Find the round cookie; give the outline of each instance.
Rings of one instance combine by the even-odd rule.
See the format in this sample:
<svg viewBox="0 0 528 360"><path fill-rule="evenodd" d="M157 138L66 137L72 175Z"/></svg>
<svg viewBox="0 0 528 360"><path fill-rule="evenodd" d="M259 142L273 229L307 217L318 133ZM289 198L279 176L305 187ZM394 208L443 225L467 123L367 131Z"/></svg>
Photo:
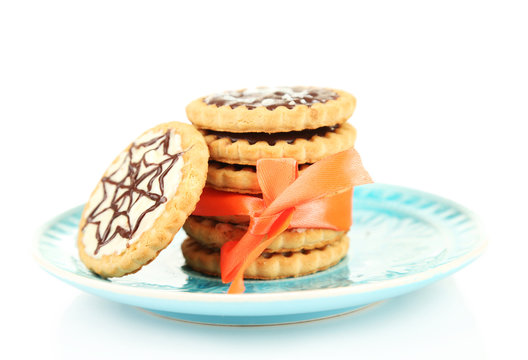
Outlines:
<svg viewBox="0 0 528 360"><path fill-rule="evenodd" d="M258 183L255 166L245 165L230 164L213 161L210 160L207 177L207 185L217 190L250 194L260 194L262 192ZM305 170L310 164L303 164L299 166L299 173Z"/></svg>
<svg viewBox="0 0 528 360"><path fill-rule="evenodd" d="M328 127L296 132L272 134L260 133L230 133L207 130L201 130L209 148L211 159L221 162L233 164L255 165L258 159L265 158L294 158L299 164L313 163L325 157L353 147L356 137L356 129L347 123L334 127Z"/></svg>
<svg viewBox="0 0 528 360"><path fill-rule="evenodd" d="M155 258L172 240L174 236L194 209L205 184L208 164L208 149L201 134L191 125L174 122L159 125L145 132L119 154L108 168L92 193L82 213L77 242L80 258L89 269L103 277L116 277L135 272Z"/></svg>
<svg viewBox="0 0 528 360"><path fill-rule="evenodd" d="M186 110L188 118L196 127L206 129L228 132L266 132L270 133L279 132L298 131L306 129L312 129L344 123L353 114L356 104L355 97L344 91L324 88L295 86L297 87L263 87L233 91L229 91L196 99L187 106Z"/></svg>
<svg viewBox="0 0 528 360"><path fill-rule="evenodd" d="M234 240L240 240L247 231L248 227L247 225L234 224L218 222L212 219L195 216L190 216L187 220L183 227L189 237L203 245L210 248L221 248L226 242ZM290 229L277 236L264 252L292 252L320 248L342 237L346 233L343 231L337 231L326 229Z"/></svg>
<svg viewBox="0 0 528 360"><path fill-rule="evenodd" d="M248 266L244 274L244 278L249 279L255 279L268 280L302 276L324 270L337 264L348 253L349 241L348 236L344 236L339 239L319 249L305 250L297 252L279 253L264 253ZM218 249L207 248L191 238L187 238L182 244L182 252L188 266L195 270L209 275L220 276L220 254Z"/></svg>

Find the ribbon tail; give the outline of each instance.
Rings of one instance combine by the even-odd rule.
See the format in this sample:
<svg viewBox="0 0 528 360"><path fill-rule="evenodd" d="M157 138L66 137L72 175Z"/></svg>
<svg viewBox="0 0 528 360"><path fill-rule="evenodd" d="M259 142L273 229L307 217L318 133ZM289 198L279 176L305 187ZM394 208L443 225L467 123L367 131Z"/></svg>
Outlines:
<svg viewBox="0 0 528 360"><path fill-rule="evenodd" d="M234 277L244 260L261 242L273 229L274 224L280 220L281 213L272 216L252 218L248 230L240 240L230 242L222 247L221 252L221 259L220 261L222 282L227 283L233 281Z"/></svg>
<svg viewBox="0 0 528 360"><path fill-rule="evenodd" d="M244 259L251 251L251 249L255 249L261 242L265 235L256 235L248 231L239 241L230 241L224 244L221 249L220 265L221 269L221 277L223 283L228 283L233 281L242 264Z"/></svg>
<svg viewBox="0 0 528 360"><path fill-rule="evenodd" d="M276 237L287 229L291 221L295 208L291 208L284 211L274 223L269 230L268 237L251 251L239 266L237 271L228 290L228 294L235 294L244 293L245 287L243 283L244 273L249 265L259 257L262 253L273 241Z"/></svg>

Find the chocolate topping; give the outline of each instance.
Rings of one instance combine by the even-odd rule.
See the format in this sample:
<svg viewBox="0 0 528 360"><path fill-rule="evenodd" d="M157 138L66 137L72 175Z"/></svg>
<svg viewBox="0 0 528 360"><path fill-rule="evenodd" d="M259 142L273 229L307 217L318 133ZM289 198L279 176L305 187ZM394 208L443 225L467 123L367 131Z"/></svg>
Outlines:
<svg viewBox="0 0 528 360"><path fill-rule="evenodd" d="M141 143L133 143L116 170L101 179L103 190L103 198L88 215L83 230L90 223L97 227L96 232L97 246L93 254L97 254L101 247L107 244L118 235L125 239L130 240L138 229L145 216L167 201L164 195L164 179L183 153L169 154L170 136L170 130L164 134L153 138ZM150 200L151 205L139 215L135 221L131 219L130 212L134 205L145 198ZM148 162L147 157L150 151L162 149L164 158L160 163ZM112 211L110 220L101 231L101 219L97 217L107 211ZM108 189L111 185L115 187L111 200L108 202ZM159 187L159 194L153 191L153 186L156 181ZM128 168L125 177L118 174L124 168ZM117 220L124 216L126 225L122 226L122 221ZM137 160L137 155L143 151L142 156ZM139 188L142 182L146 190Z"/></svg>
<svg viewBox="0 0 528 360"><path fill-rule="evenodd" d="M327 127L323 127L315 129L307 129L299 131L284 132L278 133L271 133L251 132L241 133L223 132L211 130L205 130L205 135L214 135L219 138L228 138L233 142L240 140L245 140L252 145L260 141L264 141L271 145L275 145L277 141L285 141L289 144L293 144L296 139L304 139L309 140L315 136L325 136L328 132L333 132L340 126L338 125Z"/></svg>
<svg viewBox="0 0 528 360"><path fill-rule="evenodd" d="M338 94L332 90L324 88L297 86L299 87L279 87L273 88L265 87L261 87L254 89L248 89L236 91L230 91L205 97L204 102L209 105L217 105L218 107L226 105L235 108L239 106L245 106L250 110L254 109L261 106L265 107L269 110L273 110L280 106L284 106L289 109L293 108L297 105L302 105L311 106L317 103L325 103L330 100L334 100L338 98Z"/></svg>

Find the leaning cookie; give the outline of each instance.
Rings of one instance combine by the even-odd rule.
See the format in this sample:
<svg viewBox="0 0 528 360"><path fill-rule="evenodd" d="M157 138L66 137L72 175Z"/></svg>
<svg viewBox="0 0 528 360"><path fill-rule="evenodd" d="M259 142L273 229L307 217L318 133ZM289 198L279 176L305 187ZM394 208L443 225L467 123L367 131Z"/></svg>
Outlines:
<svg viewBox="0 0 528 360"><path fill-rule="evenodd" d="M201 130L209 147L211 159L221 162L233 164L254 165L260 158L293 158L300 164L316 162L326 157L353 147L356 139L356 130L351 124L345 124L315 129L284 133L231 133L209 130Z"/></svg>
<svg viewBox="0 0 528 360"><path fill-rule="evenodd" d="M356 104L355 97L344 91L325 88L296 86L298 87L263 87L233 91L229 91L200 98L190 103L185 110L189 119L197 128L210 129L228 132L284 132L318 128L343 123L353 114Z"/></svg>
<svg viewBox="0 0 528 360"><path fill-rule="evenodd" d="M245 165L229 164L210 160L207 177L207 186L218 190L225 191L249 194L258 194L262 193L257 179L256 168L255 166ZM299 174L303 172L310 164L301 164L299 167Z"/></svg>
<svg viewBox="0 0 528 360"><path fill-rule="evenodd" d="M194 216L190 216L187 220L183 227L189 237L207 247L214 248L221 248L227 241L239 241L248 230L248 225L234 224L219 222L209 218ZM290 229L279 234L264 252L292 252L320 248L342 237L345 232L326 229Z"/></svg>
<svg viewBox="0 0 528 360"><path fill-rule="evenodd" d="M84 264L91 270L103 277L116 277L132 273L156 258L157 254L169 244L188 216L194 210L205 184L208 164L208 150L203 138L199 132L190 125L174 122L158 125L145 132L117 156L98 183L82 213L77 243L80 257Z"/></svg>
<svg viewBox="0 0 528 360"><path fill-rule="evenodd" d="M319 249L303 250L298 252L280 253L264 253L249 265L244 274L244 278L251 279L269 280L282 278L303 276L330 268L335 265L346 256L349 245L349 241L348 237L344 236L343 237ZM188 266L195 270L209 275L220 276L220 254L218 249L209 248L202 245L193 239L188 237L182 244L182 252Z"/></svg>

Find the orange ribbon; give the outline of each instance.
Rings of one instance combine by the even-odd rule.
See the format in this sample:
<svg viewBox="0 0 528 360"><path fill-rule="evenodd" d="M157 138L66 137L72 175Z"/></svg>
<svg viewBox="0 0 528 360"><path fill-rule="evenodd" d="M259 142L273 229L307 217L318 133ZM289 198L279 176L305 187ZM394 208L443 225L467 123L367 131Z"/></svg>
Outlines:
<svg viewBox="0 0 528 360"><path fill-rule="evenodd" d="M299 176L297 162L293 159L286 158L278 159L261 159L257 161L257 177L262 193L262 198L254 196L220 191L205 187L193 215L210 216L250 215L250 222L248 230L240 240L226 242L221 249L221 276L224 283L232 283L227 293L243 293L245 289L243 282L243 276L246 269L273 241L275 237L289 228L322 228L336 230L346 230L351 226L352 194L353 187L373 182L363 167L358 153L352 148L319 161L310 166Z"/></svg>

